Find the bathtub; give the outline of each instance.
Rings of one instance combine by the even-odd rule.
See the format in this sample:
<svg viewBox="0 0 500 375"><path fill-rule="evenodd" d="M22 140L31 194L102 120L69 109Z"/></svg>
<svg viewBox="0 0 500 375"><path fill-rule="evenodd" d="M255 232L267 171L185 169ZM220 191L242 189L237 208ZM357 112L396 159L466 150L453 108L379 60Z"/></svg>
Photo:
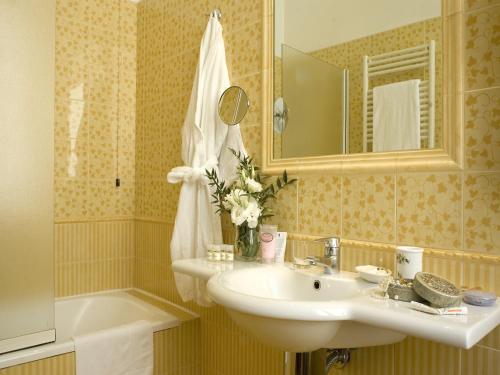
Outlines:
<svg viewBox="0 0 500 375"><path fill-rule="evenodd" d="M177 317L162 310L124 291L111 291L113 292L96 293L56 299L55 308L56 341L55 342L0 355L0 369L74 351L74 345L72 337L133 322L139 320L146 320L150 322L155 332L180 325L180 321Z"/></svg>

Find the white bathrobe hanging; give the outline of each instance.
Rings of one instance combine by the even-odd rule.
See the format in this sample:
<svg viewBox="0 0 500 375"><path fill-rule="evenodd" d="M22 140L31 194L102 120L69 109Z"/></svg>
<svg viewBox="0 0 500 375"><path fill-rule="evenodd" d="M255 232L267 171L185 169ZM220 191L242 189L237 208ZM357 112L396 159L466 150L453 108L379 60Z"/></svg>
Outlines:
<svg viewBox="0 0 500 375"><path fill-rule="evenodd" d="M222 235L220 218L211 202L211 192L205 173L206 169L215 169L222 180L234 175L237 161L233 156L229 156L228 146L246 154L241 138L239 125L228 128L218 117L218 102L221 95L230 85L221 24L213 13L210 18L201 43L199 60L194 81L189 105L182 131L182 159L185 166L173 168L167 178L170 183L182 182L176 219L171 242L171 260L204 257L209 243L222 243ZM175 273L175 280L178 291L184 301L194 300L203 305L207 305L211 302L204 289L204 284L191 277Z"/></svg>

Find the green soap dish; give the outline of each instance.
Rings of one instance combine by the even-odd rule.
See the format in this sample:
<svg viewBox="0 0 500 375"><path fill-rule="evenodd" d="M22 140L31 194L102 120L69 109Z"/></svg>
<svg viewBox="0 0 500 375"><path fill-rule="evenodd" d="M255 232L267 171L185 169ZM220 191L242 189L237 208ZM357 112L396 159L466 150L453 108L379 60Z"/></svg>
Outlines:
<svg viewBox="0 0 500 375"><path fill-rule="evenodd" d="M418 295L430 303L432 307L440 308L460 305L462 296L459 289L455 287L455 285L447 280L431 273L420 272L415 275L413 283L413 288Z"/></svg>

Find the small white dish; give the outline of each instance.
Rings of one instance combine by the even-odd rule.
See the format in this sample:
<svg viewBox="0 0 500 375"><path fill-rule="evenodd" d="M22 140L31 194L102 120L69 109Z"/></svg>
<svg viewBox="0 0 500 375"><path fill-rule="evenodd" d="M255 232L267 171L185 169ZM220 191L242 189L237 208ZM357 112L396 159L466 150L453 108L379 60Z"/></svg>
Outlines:
<svg viewBox="0 0 500 375"><path fill-rule="evenodd" d="M374 283L378 283L387 277L391 276L392 272L386 268L369 265L360 265L355 268L356 272L358 272L361 278L369 282Z"/></svg>

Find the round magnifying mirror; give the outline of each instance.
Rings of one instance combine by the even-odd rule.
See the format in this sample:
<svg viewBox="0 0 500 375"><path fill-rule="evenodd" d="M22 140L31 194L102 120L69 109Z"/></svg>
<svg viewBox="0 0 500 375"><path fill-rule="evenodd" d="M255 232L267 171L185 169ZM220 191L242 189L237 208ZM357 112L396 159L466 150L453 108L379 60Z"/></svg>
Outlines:
<svg viewBox="0 0 500 375"><path fill-rule="evenodd" d="M250 102L246 93L241 87L235 86L231 86L223 92L219 101L218 110L219 116L224 123L230 126L237 125L242 121L246 114L250 105Z"/></svg>

